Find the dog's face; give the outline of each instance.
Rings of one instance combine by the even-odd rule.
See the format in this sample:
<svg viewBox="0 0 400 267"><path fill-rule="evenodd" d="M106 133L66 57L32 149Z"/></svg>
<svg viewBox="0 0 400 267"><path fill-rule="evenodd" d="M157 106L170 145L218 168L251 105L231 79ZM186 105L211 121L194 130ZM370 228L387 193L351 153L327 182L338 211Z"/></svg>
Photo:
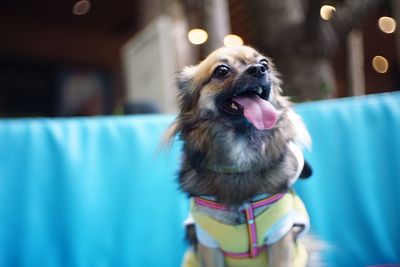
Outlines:
<svg viewBox="0 0 400 267"><path fill-rule="evenodd" d="M172 136L179 134L184 144L184 161L181 176L186 177L184 182L193 181L199 173L213 172L228 175L232 174L260 172L282 158L290 141L306 141L308 135L300 119L291 109L289 101L281 96L280 81L277 73L270 59L262 55L252 48L245 46L219 48L198 65L185 68L178 77L180 112L172 128Z"/></svg>
<svg viewBox="0 0 400 267"><path fill-rule="evenodd" d="M279 96L279 80L272 64L268 58L261 55L256 51L250 47L242 46L243 47L223 48L217 50L211 54L202 62L198 66L186 68L181 74L178 82L181 92L181 111L201 119L210 119L217 120L222 124L231 129L243 130L245 127L249 130L271 130L275 125L279 116L279 104L274 96Z"/></svg>

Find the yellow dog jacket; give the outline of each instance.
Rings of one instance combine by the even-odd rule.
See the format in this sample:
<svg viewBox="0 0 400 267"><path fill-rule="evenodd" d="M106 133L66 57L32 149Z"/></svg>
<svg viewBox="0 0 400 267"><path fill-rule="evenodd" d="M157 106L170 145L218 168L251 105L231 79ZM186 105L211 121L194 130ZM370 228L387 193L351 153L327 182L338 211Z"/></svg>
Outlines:
<svg viewBox="0 0 400 267"><path fill-rule="evenodd" d="M295 240L295 254L291 266L300 267L306 266L307 262L307 253L298 236L308 231L309 225L309 217L302 201L293 190L289 190L288 192L265 197L245 204L241 207L245 215L246 220L243 224L231 225L225 224L216 220L206 213L201 211L201 207L205 207L222 210L228 209L209 198L201 197L192 198L190 206L190 217L185 224L196 224L196 232L199 242L208 247L221 250L225 257L225 264L229 267L253 267L268 266L268 257L266 247L278 241L291 230L295 225L301 229ZM184 267L200 267L197 256L189 249L184 258L182 265ZM267 205L266 209L256 216L254 216L254 209Z"/></svg>

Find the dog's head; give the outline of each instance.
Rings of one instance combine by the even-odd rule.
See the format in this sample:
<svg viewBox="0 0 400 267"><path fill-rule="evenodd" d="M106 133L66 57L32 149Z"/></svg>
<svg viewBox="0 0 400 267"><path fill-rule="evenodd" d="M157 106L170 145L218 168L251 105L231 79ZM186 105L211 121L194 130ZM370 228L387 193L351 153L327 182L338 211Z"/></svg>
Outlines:
<svg viewBox="0 0 400 267"><path fill-rule="evenodd" d="M258 170L267 166L275 160L279 160L288 142L297 140L307 144L308 135L299 117L293 112L287 99L281 96L280 79L271 60L248 46L238 46L220 48L209 55L206 59L196 66L186 67L178 76L180 112L172 128L172 136L179 134L184 143L185 161L199 172L206 170L228 173L233 172L245 172L249 170Z"/></svg>
<svg viewBox="0 0 400 267"><path fill-rule="evenodd" d="M279 105L274 96L279 95L280 82L270 59L261 55L252 48L244 46L231 48L221 48L215 51L197 66L188 67L182 71L178 79L178 85L180 90L181 102L181 113L190 114L200 119L217 119L228 127L238 129L248 128L262 130L268 130L274 127L279 116L277 108Z"/></svg>

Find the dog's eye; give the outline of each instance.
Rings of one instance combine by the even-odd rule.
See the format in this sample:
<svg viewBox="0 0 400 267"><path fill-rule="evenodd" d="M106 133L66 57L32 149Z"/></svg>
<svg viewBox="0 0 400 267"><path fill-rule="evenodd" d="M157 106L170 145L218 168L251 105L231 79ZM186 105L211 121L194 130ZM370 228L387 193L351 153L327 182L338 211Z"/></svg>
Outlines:
<svg viewBox="0 0 400 267"><path fill-rule="evenodd" d="M227 77L229 74L231 72L229 67L225 65L221 65L217 67L214 71L213 76L216 78L222 79Z"/></svg>
<svg viewBox="0 0 400 267"><path fill-rule="evenodd" d="M268 62L266 59L263 59L258 63L264 66L267 70L269 69Z"/></svg>

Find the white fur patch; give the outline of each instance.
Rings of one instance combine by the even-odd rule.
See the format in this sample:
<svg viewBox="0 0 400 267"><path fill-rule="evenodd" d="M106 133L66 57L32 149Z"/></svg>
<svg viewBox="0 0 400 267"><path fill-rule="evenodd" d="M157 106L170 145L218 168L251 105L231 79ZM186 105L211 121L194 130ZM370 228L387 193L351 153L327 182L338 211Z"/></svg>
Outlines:
<svg viewBox="0 0 400 267"><path fill-rule="evenodd" d="M248 147L247 141L243 138L236 136L235 138L235 134L232 132L230 132L230 135L232 135L231 139L234 139L231 144L236 144L232 146L231 147L231 155L230 155L232 160L235 160L240 163L243 162L245 162L249 160L249 156L247 152L247 145Z"/></svg>
<svg viewBox="0 0 400 267"><path fill-rule="evenodd" d="M311 138L307 129L301 117L292 110L291 110L287 112L287 115L289 119L294 126L296 133L295 143L304 147L308 149L311 149Z"/></svg>
<svg viewBox="0 0 400 267"><path fill-rule="evenodd" d="M191 78L193 78L195 75L197 71L197 66L186 66L181 72L182 77Z"/></svg>
<svg viewBox="0 0 400 267"><path fill-rule="evenodd" d="M215 95L209 92L206 91L208 90L202 90L200 94L199 105L199 106L202 109L211 110L209 111L217 112L217 108L214 101Z"/></svg>

